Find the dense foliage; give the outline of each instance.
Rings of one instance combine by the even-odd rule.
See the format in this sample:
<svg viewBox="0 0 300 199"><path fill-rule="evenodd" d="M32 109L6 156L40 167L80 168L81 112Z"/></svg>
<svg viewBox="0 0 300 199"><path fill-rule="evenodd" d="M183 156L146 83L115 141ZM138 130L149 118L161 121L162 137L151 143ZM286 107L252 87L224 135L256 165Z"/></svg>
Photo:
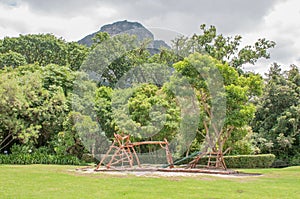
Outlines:
<svg viewBox="0 0 300 199"><path fill-rule="evenodd" d="M12 38L6 37L0 41L0 153L12 153L13 146L20 146L32 151L42 150L41 154L46 154L50 162L51 158L72 155L82 158L87 152L94 156L105 152L104 148L108 146L115 133L130 133L132 141L161 140L165 138L171 141L171 150L176 152L175 156L180 157L210 146L214 150L227 151L231 154L273 153L280 159L290 164L299 164L300 160L299 142L300 76L298 68L294 66L287 72L281 73L279 65L274 64L264 83L262 75L242 71L242 65L246 63L254 64L259 58L269 58L268 49L274 47L275 43L261 38L252 46L240 47L241 36L227 37L217 33L214 25L207 29L203 24L201 28L202 33L188 38L181 37L174 40L172 49L161 49L158 54L151 55L147 49L147 41L138 42L134 36L122 35L111 37L106 33L96 34L92 47L86 47L74 42L67 42L50 34L24 35ZM139 153L153 153L160 147L144 146L137 149ZM18 156L25 153L21 151L15 155L27 162L40 162L31 155Z"/></svg>
<svg viewBox="0 0 300 199"><path fill-rule="evenodd" d="M180 56L185 57L192 53L197 52L204 54L207 54L220 61L225 62L237 69L243 66L242 65L247 63L254 64L258 59L263 58L270 58L270 54L268 53L268 49L275 47L275 42L264 39L259 39L253 46L249 45L241 47L242 36L238 35L231 37L227 37L221 34L217 34L216 26L210 26L208 29L205 24L204 24L199 27L203 34L195 34L189 38L184 36L177 38L173 41L173 45L174 49Z"/></svg>
<svg viewBox="0 0 300 199"><path fill-rule="evenodd" d="M274 64L267 75L267 77L263 96L258 100L256 116L252 123L253 129L256 132L255 139L256 144L263 154L269 152L276 155L278 159L286 162L285 164L300 164L300 87L300 75L299 70L296 66L292 65L289 71L281 72L279 65Z"/></svg>

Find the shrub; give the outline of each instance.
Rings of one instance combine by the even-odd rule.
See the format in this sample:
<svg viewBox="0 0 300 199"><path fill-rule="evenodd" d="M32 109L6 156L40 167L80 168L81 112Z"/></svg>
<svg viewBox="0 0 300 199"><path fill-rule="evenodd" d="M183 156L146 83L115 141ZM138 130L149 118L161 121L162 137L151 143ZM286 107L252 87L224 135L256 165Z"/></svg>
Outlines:
<svg viewBox="0 0 300 199"><path fill-rule="evenodd" d="M275 159L275 155L271 154L263 154L259 155L244 155L228 156L224 156L224 159L226 164L228 168L267 168L271 167Z"/></svg>
<svg viewBox="0 0 300 199"><path fill-rule="evenodd" d="M224 159L227 167L230 168L266 168L271 167L275 159L275 155L271 154L264 154L260 155L242 155L228 156L224 156ZM206 166L208 161L208 156L201 158L198 163L198 166ZM192 160L193 159L188 159L182 162L180 163L182 164L186 164Z"/></svg>
<svg viewBox="0 0 300 199"><path fill-rule="evenodd" d="M48 155L39 153L35 153L33 154L18 154L4 155L0 155L0 164L51 164L70 165L78 165L82 164L78 158L74 156L64 156L52 155Z"/></svg>
<svg viewBox="0 0 300 199"><path fill-rule="evenodd" d="M295 155L291 158L290 165L295 166L296 166L300 165L300 153L299 153Z"/></svg>
<svg viewBox="0 0 300 199"><path fill-rule="evenodd" d="M15 155L24 154L28 154L32 152L32 147L28 145L19 145L15 144L11 147L10 151L11 149L11 154Z"/></svg>

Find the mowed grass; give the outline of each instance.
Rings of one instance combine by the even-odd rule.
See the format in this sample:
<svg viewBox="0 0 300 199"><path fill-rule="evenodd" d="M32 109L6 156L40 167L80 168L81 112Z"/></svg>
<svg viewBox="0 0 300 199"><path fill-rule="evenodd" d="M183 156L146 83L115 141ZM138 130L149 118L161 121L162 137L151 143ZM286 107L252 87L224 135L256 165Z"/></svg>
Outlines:
<svg viewBox="0 0 300 199"><path fill-rule="evenodd" d="M242 170L243 172L260 173L264 175L238 178L236 177L221 177L208 175L204 175L193 177L139 177L131 175L121 175L119 176L100 173L92 174L82 174L74 171L78 167L70 166L42 165L0 165L0 198L96 198L103 199L108 198L112 199L123 198L139 198L143 199L152 198L168 198L172 199L181 198L211 198L209 199L218 198L249 198L253 199L257 198L261 198L265 199L270 198L289 198L300 198L300 167L293 167L281 169L274 169Z"/></svg>

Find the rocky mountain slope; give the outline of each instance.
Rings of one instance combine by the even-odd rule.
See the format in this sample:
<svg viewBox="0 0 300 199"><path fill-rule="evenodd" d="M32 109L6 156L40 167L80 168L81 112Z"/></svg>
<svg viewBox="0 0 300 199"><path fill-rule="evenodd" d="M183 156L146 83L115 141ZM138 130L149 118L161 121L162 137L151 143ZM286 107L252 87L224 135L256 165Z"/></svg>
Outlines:
<svg viewBox="0 0 300 199"><path fill-rule="evenodd" d="M92 44L92 38L99 32L106 32L110 34L112 36L120 34L123 34L136 35L138 40L142 41L145 39L149 39L152 41L149 45L149 48L157 51L159 48L164 47L169 48L169 47L164 41L160 40L154 40L154 35L147 29L141 24L137 22L130 22L126 20L122 21L120 21L102 26L99 31L98 31L86 36L82 39L77 42L84 45L91 46Z"/></svg>

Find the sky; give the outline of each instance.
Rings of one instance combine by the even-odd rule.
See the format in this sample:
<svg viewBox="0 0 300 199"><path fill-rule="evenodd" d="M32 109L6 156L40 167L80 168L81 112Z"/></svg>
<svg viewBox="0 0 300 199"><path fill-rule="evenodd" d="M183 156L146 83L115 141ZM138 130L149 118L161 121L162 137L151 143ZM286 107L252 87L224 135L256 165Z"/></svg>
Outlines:
<svg viewBox="0 0 300 199"><path fill-rule="evenodd" d="M300 68L300 0L294 0L183 0L109 0L4 0L0 0L0 38L16 36L20 34L51 33L68 41L75 41L79 40L85 36L99 30L101 26L122 20L135 21L139 22L152 31L153 31L157 39L166 39L166 35L172 38L178 33L189 36L195 33L201 33L199 27L202 24L212 25L216 26L218 32L226 36L233 36L238 34L243 37L243 45L253 44L258 38L265 38L276 42L276 47L270 51L271 55L271 60L261 60L253 66L247 65L244 69L256 72L263 73L267 72L272 63L276 62L282 65L283 70L287 70L290 64L297 64Z"/></svg>

